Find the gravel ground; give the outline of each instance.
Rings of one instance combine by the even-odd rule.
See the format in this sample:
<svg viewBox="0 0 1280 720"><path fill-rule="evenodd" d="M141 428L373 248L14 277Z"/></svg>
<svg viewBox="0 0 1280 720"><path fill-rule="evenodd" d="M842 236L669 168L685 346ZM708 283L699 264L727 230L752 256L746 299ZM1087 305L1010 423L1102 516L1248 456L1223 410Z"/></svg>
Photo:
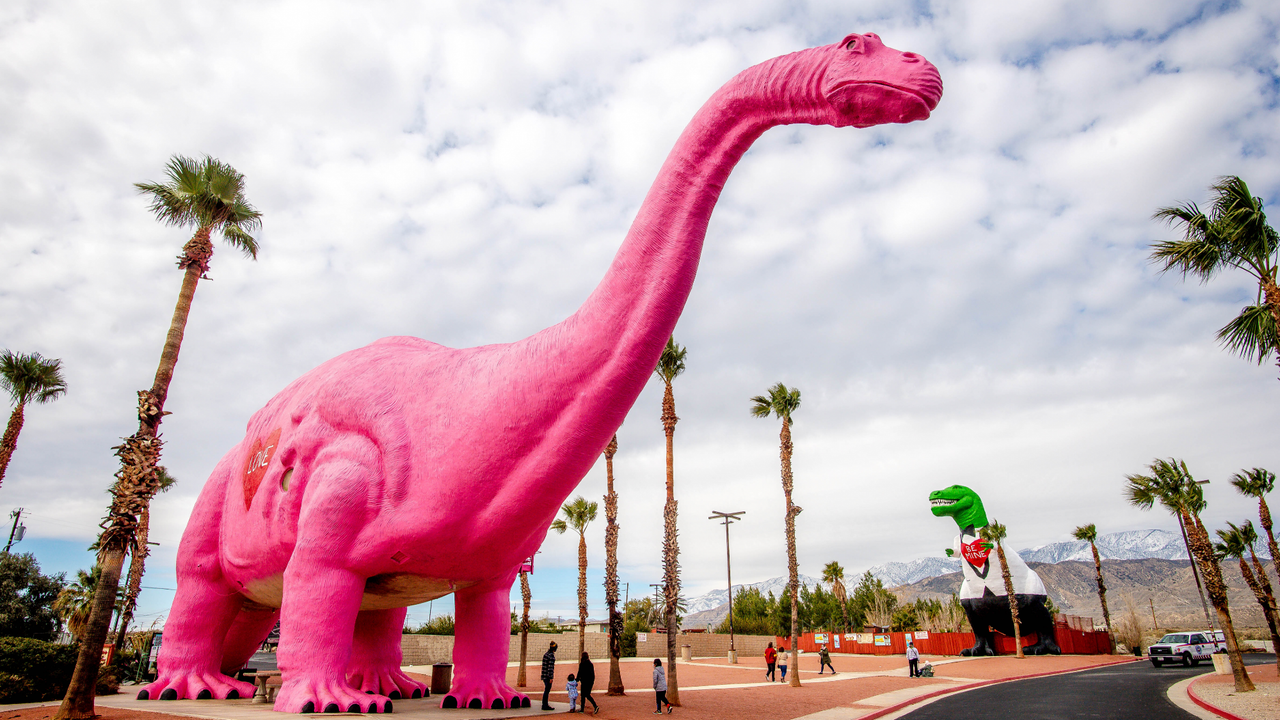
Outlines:
<svg viewBox="0 0 1280 720"><path fill-rule="evenodd" d="M1197 679L1190 688L1190 692L1205 702L1247 720L1280 720L1280 682L1277 677L1277 666L1272 664L1249 667L1249 674L1257 689L1253 692L1236 694L1234 690L1234 678L1230 675L1218 675L1210 674Z"/></svg>

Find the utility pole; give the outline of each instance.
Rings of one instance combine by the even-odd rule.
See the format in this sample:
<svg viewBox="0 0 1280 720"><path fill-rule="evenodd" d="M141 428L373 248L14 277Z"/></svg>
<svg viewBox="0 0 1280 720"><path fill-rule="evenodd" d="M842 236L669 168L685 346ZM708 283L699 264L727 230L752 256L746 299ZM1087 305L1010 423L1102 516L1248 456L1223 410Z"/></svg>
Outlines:
<svg viewBox="0 0 1280 720"><path fill-rule="evenodd" d="M737 664L736 648L734 642L733 613L731 567L729 532L729 524L740 520L745 511L740 511L729 513L718 511L713 511L713 515L707 519L721 519L725 528L726 538L726 560L728 584L728 615L730 634L730 648L728 654L728 663Z"/></svg>
<svg viewBox="0 0 1280 720"><path fill-rule="evenodd" d="M1152 598L1149 597L1149 605L1153 621L1153 629L1158 630L1158 624L1157 622Z"/></svg>
<svg viewBox="0 0 1280 720"><path fill-rule="evenodd" d="M11 512L11 517L14 518L10 536L3 552L8 554L12 545L16 542L21 541L25 534L25 527L19 524L20 518L25 508L19 508Z"/></svg>

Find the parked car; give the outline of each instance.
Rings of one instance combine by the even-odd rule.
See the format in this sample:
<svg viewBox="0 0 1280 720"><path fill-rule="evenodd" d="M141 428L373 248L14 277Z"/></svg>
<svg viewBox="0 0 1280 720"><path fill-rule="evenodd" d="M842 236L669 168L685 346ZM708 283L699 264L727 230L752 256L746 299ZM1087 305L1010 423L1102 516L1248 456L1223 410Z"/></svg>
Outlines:
<svg viewBox="0 0 1280 720"><path fill-rule="evenodd" d="M1153 666L1160 667L1165 664L1179 662L1184 666L1196 666L1203 660L1210 660L1213 653L1227 650L1223 631L1194 631L1167 634L1158 642L1148 647L1148 654Z"/></svg>

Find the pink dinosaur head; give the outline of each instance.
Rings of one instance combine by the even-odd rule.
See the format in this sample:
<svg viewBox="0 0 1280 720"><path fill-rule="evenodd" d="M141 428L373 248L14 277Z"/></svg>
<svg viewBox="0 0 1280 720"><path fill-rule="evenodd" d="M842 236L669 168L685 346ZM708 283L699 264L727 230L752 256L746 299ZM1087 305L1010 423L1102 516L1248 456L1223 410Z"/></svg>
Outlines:
<svg viewBox="0 0 1280 720"><path fill-rule="evenodd" d="M898 51L885 45L875 33L847 35L840 43L816 49L832 56L821 80L821 93L838 118L832 125L864 127L887 123L906 123L927 118L942 96L942 82L935 66L918 54Z"/></svg>

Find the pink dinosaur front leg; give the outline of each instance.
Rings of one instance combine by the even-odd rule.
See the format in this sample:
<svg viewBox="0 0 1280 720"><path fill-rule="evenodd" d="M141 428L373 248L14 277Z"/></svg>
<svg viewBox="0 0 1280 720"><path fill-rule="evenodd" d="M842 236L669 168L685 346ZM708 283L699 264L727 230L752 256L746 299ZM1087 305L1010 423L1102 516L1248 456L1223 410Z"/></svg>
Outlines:
<svg viewBox="0 0 1280 720"><path fill-rule="evenodd" d="M449 693L442 700L441 708L501 709L507 707L530 707L529 697L513 689L505 682L510 642L510 618L508 603L511 585L514 579L514 574L504 579L459 590L455 594L455 642L453 654L455 673Z"/></svg>
<svg viewBox="0 0 1280 720"><path fill-rule="evenodd" d="M348 684L367 693L385 694L393 700L401 698L418 698L430 695L427 686L412 679L400 669L402 658L401 639L407 608L362 611L358 614L355 627L353 651L347 671Z"/></svg>
<svg viewBox="0 0 1280 720"><path fill-rule="evenodd" d="M353 549L368 518L366 507L367 489L375 480L380 461L377 449L368 438L352 434L331 439L317 456L316 464L306 485L299 518L296 544L284 573L280 644L278 658L283 681L274 706L275 711L299 713L324 712L391 712L391 700L383 695L368 695L350 686L345 675L352 658L353 636L367 578L349 567Z"/></svg>

